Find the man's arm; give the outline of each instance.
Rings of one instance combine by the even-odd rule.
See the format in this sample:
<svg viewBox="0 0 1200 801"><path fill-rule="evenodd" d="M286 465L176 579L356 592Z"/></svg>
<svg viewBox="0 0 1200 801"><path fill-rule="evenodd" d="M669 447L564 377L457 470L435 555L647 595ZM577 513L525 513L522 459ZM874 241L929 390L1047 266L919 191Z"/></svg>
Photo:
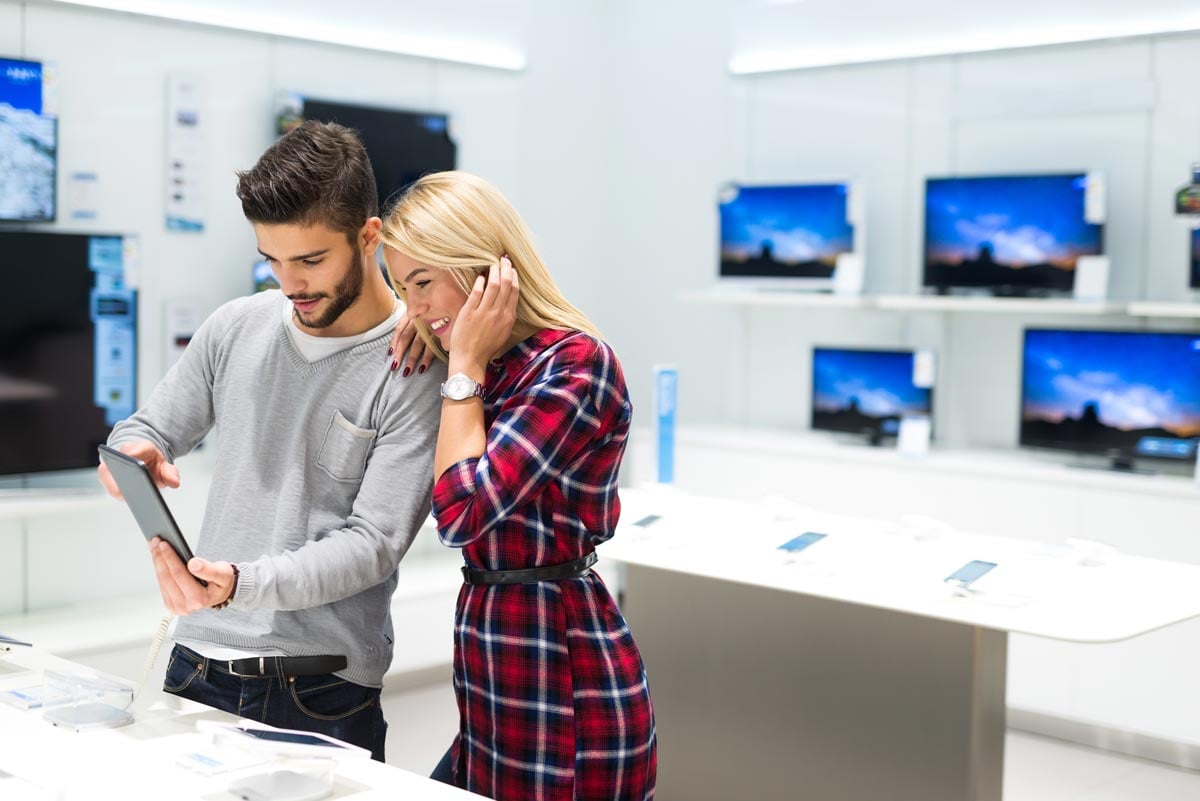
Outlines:
<svg viewBox="0 0 1200 801"><path fill-rule="evenodd" d="M131 416L114 426L107 443L114 447L141 440L150 442L164 457L164 465L189 452L208 432L214 424L213 385L217 352L222 336L226 333L234 315L228 307L223 307L207 319L194 336L179 360L159 383L145 404ZM178 486L177 475L174 483L168 482L164 474L158 474L160 484Z"/></svg>

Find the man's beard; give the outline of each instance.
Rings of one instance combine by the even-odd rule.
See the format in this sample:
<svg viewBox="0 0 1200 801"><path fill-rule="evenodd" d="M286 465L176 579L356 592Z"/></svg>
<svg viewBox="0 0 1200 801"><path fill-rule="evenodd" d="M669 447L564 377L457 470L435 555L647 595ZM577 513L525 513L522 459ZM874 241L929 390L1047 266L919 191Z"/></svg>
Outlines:
<svg viewBox="0 0 1200 801"><path fill-rule="evenodd" d="M334 324L346 310L358 300L362 293L364 283L362 269L355 258L348 268L345 275L335 288L333 296L324 313L314 321L306 321L294 310L293 315L304 327L314 329L326 328ZM323 293L314 295L304 295L298 294L287 296L292 300L310 300L330 296Z"/></svg>

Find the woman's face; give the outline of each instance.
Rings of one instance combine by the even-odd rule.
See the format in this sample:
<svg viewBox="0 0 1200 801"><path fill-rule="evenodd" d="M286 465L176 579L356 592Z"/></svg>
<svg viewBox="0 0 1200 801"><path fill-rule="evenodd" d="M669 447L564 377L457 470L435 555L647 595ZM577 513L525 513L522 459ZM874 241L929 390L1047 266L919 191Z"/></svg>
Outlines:
<svg viewBox="0 0 1200 801"><path fill-rule="evenodd" d="M385 259L390 274L407 296L409 318L423 321L433 335L439 339L443 348L448 350L453 323L469 295L458 286L450 272L422 264L392 248L385 248Z"/></svg>

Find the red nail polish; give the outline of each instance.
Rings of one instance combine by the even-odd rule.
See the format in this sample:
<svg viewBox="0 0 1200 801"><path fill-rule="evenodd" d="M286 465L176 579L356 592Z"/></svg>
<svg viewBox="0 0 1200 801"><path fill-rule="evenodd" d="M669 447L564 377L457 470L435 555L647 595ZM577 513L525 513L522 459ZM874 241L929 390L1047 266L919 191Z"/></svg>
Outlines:
<svg viewBox="0 0 1200 801"><path fill-rule="evenodd" d="M411 368L406 366L403 371L402 373L402 377L406 377L410 375L411 371Z"/></svg>
<svg viewBox="0 0 1200 801"><path fill-rule="evenodd" d="M394 351L394 347L389 347L387 353L388 356L392 355Z"/></svg>
<svg viewBox="0 0 1200 801"><path fill-rule="evenodd" d="M423 374L426 370L426 366L421 364L418 368L418 372L419 374Z"/></svg>
<svg viewBox="0 0 1200 801"><path fill-rule="evenodd" d="M395 371L397 369L398 365L398 360L393 360L391 364L390 369L391 371Z"/></svg>

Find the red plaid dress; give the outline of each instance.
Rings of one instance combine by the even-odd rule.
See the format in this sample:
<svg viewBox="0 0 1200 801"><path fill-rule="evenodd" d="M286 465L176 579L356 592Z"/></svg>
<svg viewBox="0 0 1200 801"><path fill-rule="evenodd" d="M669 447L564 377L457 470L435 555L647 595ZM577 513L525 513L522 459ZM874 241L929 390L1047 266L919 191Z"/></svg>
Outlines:
<svg viewBox="0 0 1200 801"><path fill-rule="evenodd" d="M457 783L470 791L502 801L643 801L653 797L656 777L655 725L643 663L627 625L601 578L594 571L585 578L516 585L462 586L456 610L454 680L461 725L451 753ZM434 486L433 507L442 543L463 549L466 563L475 569L504 570L563 564L581 557L612 536L620 511L616 482L632 410L620 366L609 346L583 333L543 330L490 363L485 385L486 450L482 457L463 460L447 469Z"/></svg>

